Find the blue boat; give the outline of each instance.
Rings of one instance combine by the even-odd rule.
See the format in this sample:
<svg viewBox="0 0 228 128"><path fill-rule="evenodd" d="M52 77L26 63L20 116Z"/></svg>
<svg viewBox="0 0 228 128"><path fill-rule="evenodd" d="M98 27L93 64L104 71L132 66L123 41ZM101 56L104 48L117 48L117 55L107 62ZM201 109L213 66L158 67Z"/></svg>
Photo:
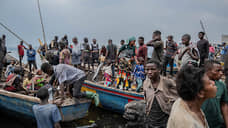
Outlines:
<svg viewBox="0 0 228 128"><path fill-rule="evenodd" d="M41 101L37 98L32 96L29 96L12 92L7 91L0 89L0 106L1 110L12 112L15 114L13 115L23 115L23 118L35 119L32 109L33 104L37 104ZM71 99L66 99L59 109L62 117L62 121L65 122L74 120L82 118L86 116L87 116L89 107L91 103L91 100L85 99L81 99L79 104L75 105L73 100Z"/></svg>
<svg viewBox="0 0 228 128"><path fill-rule="evenodd" d="M99 94L100 103L100 107L104 108L105 109L123 114L124 112L124 108L126 104L132 101L137 100L142 100L144 99L144 95L143 92L139 93L138 93L134 91L127 91L118 89L111 87L106 87L102 84L96 83L89 81L85 81L84 83L81 91L90 91Z"/></svg>

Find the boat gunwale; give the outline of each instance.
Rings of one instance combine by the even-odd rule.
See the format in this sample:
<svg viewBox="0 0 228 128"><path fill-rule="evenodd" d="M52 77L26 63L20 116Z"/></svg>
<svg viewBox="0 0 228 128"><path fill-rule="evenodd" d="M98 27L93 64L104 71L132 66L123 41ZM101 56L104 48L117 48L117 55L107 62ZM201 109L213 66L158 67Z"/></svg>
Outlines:
<svg viewBox="0 0 228 128"><path fill-rule="evenodd" d="M40 103L40 99L36 97L26 95L13 92L5 91L7 90L0 89L0 95L8 96L8 97L21 99L24 100L36 103ZM91 102L91 100L87 99L82 99L81 101L80 99L80 104L85 103ZM74 103L70 103L72 104L62 105L59 107L65 107L75 105Z"/></svg>
<svg viewBox="0 0 228 128"><path fill-rule="evenodd" d="M85 80L84 84L87 84L98 87L99 88L101 88L107 90L116 92L131 96L140 97L140 98L144 97L144 93L143 92L139 93L135 92L132 91L132 92L124 90L117 89L112 87L105 87L101 84L94 82L86 80Z"/></svg>

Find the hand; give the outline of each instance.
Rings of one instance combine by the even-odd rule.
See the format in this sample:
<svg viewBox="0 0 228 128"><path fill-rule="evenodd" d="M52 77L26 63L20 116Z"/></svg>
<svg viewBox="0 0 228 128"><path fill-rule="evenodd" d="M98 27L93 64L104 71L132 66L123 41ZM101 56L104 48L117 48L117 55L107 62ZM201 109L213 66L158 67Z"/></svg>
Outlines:
<svg viewBox="0 0 228 128"><path fill-rule="evenodd" d="M171 59L174 59L175 57L176 56L171 56Z"/></svg>

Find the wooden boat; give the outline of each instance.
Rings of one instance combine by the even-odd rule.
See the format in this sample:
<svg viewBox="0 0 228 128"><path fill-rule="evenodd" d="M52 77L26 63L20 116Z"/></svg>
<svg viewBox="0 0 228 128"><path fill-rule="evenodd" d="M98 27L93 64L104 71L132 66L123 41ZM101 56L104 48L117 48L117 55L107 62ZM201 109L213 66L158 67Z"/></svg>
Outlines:
<svg viewBox="0 0 228 128"><path fill-rule="evenodd" d="M123 114L124 112L124 106L128 103L135 100L143 100L144 98L144 97L143 93L138 93L134 91L126 91L118 89L111 87L107 87L103 86L103 84L96 83L89 81L85 81L82 87L82 91L89 91L100 94L99 95L100 103L100 107L101 107L108 110L116 112Z"/></svg>
<svg viewBox="0 0 228 128"><path fill-rule="evenodd" d="M39 103L41 101L37 98L32 96L29 96L12 92L7 91L0 89L0 106L1 110L8 111L12 113L12 111L14 115L23 115L20 117L31 119L35 119L32 109L32 106ZM79 104L75 105L74 102L75 104L74 100L70 99L65 99L64 102L59 108L62 117L62 121L65 122L74 120L82 118L86 116L90 105L91 104L91 100L85 99L81 99Z"/></svg>

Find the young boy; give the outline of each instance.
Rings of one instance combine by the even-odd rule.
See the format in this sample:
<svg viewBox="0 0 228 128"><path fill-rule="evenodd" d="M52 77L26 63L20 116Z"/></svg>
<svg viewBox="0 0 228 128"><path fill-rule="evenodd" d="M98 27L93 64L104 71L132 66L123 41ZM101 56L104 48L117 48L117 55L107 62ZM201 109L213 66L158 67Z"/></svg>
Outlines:
<svg viewBox="0 0 228 128"><path fill-rule="evenodd" d="M52 104L49 104L48 101L49 96L48 89L44 87L43 87L37 92L37 96L41 101L41 103L36 105L33 105L33 110L37 123L37 127L40 128L61 128L60 123L59 123L62 119L59 111L56 105Z"/></svg>
<svg viewBox="0 0 228 128"><path fill-rule="evenodd" d="M190 47L190 43L191 37L189 34L186 34L182 36L182 43L184 46L181 50L180 54L179 54L178 58L181 62L181 67L182 67L187 64L190 64L196 67L198 67L198 63L197 62L199 58L199 57L196 50L195 49Z"/></svg>
<svg viewBox="0 0 228 128"><path fill-rule="evenodd" d="M136 92L139 92L141 87L142 87L143 82L145 79L144 64L144 59L141 57L136 58L138 59L139 64L137 65L136 66L133 73L134 73L134 76L136 80L137 85Z"/></svg>
<svg viewBox="0 0 228 128"><path fill-rule="evenodd" d="M61 93L60 94L61 98L61 102L59 103L62 103L64 98L64 89L65 85L67 89L67 94L72 94L71 92L72 88L70 87L73 87L73 96L76 98L86 97L90 98L94 98L95 104L97 107L99 104L99 96L98 94L87 91L85 92L81 92L81 88L83 83L86 78L85 72L81 70L72 66L65 64L59 64L55 66L51 66L51 65L47 63L43 63L41 66L41 70L45 73L46 73L50 76L52 76L51 81L50 79L49 84L53 85L54 82L57 78L59 85L60 83L60 89Z"/></svg>
<svg viewBox="0 0 228 128"><path fill-rule="evenodd" d="M228 98L227 89L224 83L221 81L220 80L223 74L223 70L221 65L219 64L221 63L214 60L208 60L210 61L206 61L204 67L205 65L206 74L208 75L209 79L213 80L215 83L216 88L217 86L217 90L216 97L207 100L203 103L202 108L204 112L210 128L223 128L228 127Z"/></svg>

